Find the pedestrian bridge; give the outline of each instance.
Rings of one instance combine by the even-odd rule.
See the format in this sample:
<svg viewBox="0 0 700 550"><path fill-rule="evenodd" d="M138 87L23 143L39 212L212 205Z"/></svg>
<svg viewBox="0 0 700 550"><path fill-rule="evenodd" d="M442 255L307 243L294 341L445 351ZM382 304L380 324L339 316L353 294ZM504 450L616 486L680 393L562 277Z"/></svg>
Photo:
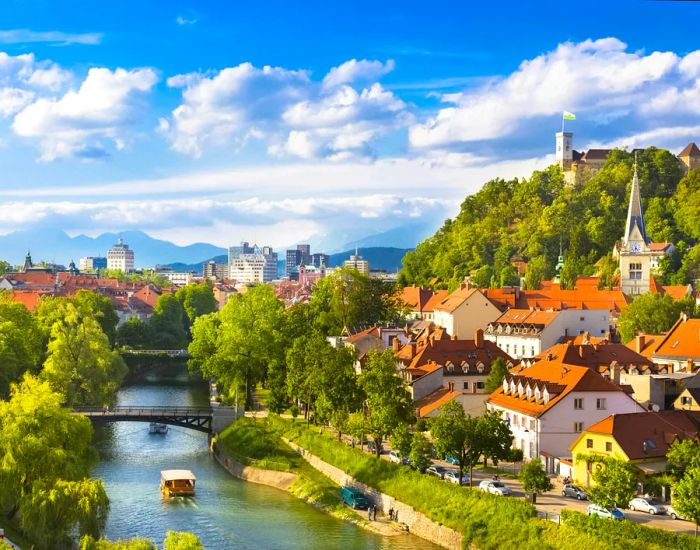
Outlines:
<svg viewBox="0 0 700 550"><path fill-rule="evenodd" d="M154 422L191 429L210 434L214 431L219 431L235 419L237 415L235 407L217 407L213 409L209 407L177 407L157 406L149 407L127 406L120 406L111 408L93 407L81 407L73 409L75 414L81 414L90 418L92 422L96 424L127 421L148 422ZM227 419L228 423L222 425Z"/></svg>
<svg viewBox="0 0 700 550"><path fill-rule="evenodd" d="M185 358L189 358L189 353L187 349L173 350L146 350L128 349L120 350L120 354L124 355L141 356L155 356L176 358L180 357Z"/></svg>

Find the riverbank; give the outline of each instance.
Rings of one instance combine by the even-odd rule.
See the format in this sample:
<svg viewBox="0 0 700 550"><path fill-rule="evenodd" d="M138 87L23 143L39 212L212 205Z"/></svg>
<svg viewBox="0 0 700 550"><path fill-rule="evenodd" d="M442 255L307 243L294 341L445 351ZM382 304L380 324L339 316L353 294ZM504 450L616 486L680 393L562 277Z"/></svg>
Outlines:
<svg viewBox="0 0 700 550"><path fill-rule="evenodd" d="M359 527L382 536L399 536L407 534L400 526L385 519L369 521L343 503L339 495L339 486L310 465L295 451L283 443L278 432L270 427L269 419L240 418L218 436L212 443L213 455L222 467L234 476L249 482L270 486L287 492L320 510L336 518L353 523Z"/></svg>

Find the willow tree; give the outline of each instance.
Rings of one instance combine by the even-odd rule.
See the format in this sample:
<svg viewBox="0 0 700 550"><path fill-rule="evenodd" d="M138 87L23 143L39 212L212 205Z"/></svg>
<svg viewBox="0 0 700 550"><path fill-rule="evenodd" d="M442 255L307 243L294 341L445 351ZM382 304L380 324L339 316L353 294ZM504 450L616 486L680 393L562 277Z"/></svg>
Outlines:
<svg viewBox="0 0 700 550"><path fill-rule="evenodd" d="M22 382L12 387L10 400L0 402L0 511L11 519L19 519L20 525L43 548L63 547L70 545L70 536L76 532L82 535L98 536L105 523L109 504L101 480L89 480L90 467L97 461L97 454L91 444L92 426L87 418L73 414L69 409L62 407L63 396L52 390L48 382L26 374Z"/></svg>
<svg viewBox="0 0 700 550"><path fill-rule="evenodd" d="M111 403L127 372L127 367L117 352L112 350L108 339L97 320L92 315L87 315L72 303L66 302L63 308L63 316L53 322L50 333L47 356L42 374L54 390L63 394L66 405L102 405Z"/></svg>

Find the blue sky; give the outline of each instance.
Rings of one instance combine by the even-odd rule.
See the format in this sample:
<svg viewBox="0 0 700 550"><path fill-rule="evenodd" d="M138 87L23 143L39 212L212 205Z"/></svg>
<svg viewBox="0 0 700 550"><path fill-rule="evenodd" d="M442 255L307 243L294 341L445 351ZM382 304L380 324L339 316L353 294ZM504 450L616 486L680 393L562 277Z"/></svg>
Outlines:
<svg viewBox="0 0 700 550"><path fill-rule="evenodd" d="M700 140L700 58L697 28L700 4L691 2L590 2L576 7L556 2L480 4L461 2L128 2L44 2L4 0L0 34L0 231L57 228L72 234L137 229L182 244L203 240L223 246L243 239L280 246L306 240L326 249L369 235L402 227L434 226L455 212L462 198L492 176L523 176L552 162L553 138L564 109L576 112L575 147L660 145L677 151L689 141Z"/></svg>

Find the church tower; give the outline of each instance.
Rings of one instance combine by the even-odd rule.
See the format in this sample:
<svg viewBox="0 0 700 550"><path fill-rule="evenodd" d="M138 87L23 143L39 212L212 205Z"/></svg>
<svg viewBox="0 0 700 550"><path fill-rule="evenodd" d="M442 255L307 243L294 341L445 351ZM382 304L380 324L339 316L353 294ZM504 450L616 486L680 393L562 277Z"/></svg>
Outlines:
<svg viewBox="0 0 700 550"><path fill-rule="evenodd" d="M556 149L555 158L562 170L566 172L571 170L573 158L573 132L563 132L556 132Z"/></svg>
<svg viewBox="0 0 700 550"><path fill-rule="evenodd" d="M625 231L620 244L619 255L620 278L621 290L626 294L634 295L648 292L650 288L650 280L652 265L652 256L654 256L650 247L651 241L647 238L636 164L635 160L633 180L631 187Z"/></svg>

